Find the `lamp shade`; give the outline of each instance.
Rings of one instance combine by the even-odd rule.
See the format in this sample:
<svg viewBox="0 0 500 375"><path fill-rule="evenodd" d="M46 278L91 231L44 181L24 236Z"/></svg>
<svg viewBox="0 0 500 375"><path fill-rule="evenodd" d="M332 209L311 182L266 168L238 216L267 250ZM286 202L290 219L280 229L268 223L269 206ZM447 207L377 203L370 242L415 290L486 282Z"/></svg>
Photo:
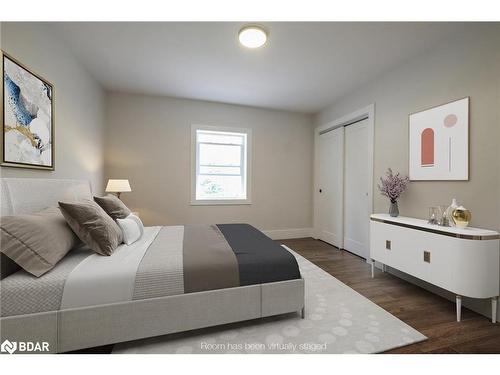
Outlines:
<svg viewBox="0 0 500 375"><path fill-rule="evenodd" d="M124 192L131 192L131 188L128 179L109 179L106 188L105 192L115 192L119 193Z"/></svg>

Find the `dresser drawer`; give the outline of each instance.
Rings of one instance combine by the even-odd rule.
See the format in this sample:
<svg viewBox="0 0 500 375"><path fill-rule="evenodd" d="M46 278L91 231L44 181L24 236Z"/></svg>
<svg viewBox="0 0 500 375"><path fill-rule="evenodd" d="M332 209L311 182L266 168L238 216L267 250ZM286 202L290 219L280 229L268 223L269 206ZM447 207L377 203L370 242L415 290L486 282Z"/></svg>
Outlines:
<svg viewBox="0 0 500 375"><path fill-rule="evenodd" d="M423 258L423 250L424 246L421 242L421 237L414 231L404 228L386 224L387 235L392 237L391 241L392 245L390 263L389 265L401 271L424 280L427 276L428 268L424 263Z"/></svg>
<svg viewBox="0 0 500 375"><path fill-rule="evenodd" d="M448 249L441 244L442 240L439 236L433 234L406 228L394 225L381 223L372 221L371 225L371 254L372 258L394 268L413 276L446 288L450 284L451 274L449 266L449 258Z"/></svg>
<svg viewBox="0 0 500 375"><path fill-rule="evenodd" d="M450 290L452 283L452 269L454 255L450 253L452 250L447 243L448 239L440 235L424 232L420 234L422 238L419 243L420 259L425 268L425 274L423 278L426 281L442 288Z"/></svg>
<svg viewBox="0 0 500 375"><path fill-rule="evenodd" d="M406 240L401 228L377 222L371 222L371 236L370 240L371 248L371 258L381 262L389 266L403 270L402 268L407 269L406 265L415 263L414 261L410 261L416 256L413 253L411 246L407 246L412 242Z"/></svg>
<svg viewBox="0 0 500 375"><path fill-rule="evenodd" d="M387 242L385 241L390 241L390 237L385 229L385 224L377 222L371 221L370 224L370 255L371 259L387 264L388 259L390 255L389 250L386 246Z"/></svg>

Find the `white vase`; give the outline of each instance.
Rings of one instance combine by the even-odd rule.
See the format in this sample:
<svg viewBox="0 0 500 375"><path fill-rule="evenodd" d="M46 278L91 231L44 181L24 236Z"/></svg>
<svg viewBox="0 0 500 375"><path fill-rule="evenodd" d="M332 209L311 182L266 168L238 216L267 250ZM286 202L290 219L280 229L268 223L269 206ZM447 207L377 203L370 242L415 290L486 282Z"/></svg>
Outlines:
<svg viewBox="0 0 500 375"><path fill-rule="evenodd" d="M445 215L448 220L450 226L456 226L456 225L453 219L453 213L456 208L458 208L458 204L456 199L454 198L453 197L451 205L446 209L445 214Z"/></svg>

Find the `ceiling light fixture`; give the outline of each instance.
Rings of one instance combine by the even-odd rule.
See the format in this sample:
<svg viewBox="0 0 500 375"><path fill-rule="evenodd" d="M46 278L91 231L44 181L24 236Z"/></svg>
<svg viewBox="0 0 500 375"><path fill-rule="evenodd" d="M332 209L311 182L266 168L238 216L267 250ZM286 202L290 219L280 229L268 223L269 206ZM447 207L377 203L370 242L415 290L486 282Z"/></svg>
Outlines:
<svg viewBox="0 0 500 375"><path fill-rule="evenodd" d="M267 39L267 35L266 31L262 28L258 26L245 26L240 30L238 35L240 43L244 46L251 49L258 48L262 46L266 43Z"/></svg>

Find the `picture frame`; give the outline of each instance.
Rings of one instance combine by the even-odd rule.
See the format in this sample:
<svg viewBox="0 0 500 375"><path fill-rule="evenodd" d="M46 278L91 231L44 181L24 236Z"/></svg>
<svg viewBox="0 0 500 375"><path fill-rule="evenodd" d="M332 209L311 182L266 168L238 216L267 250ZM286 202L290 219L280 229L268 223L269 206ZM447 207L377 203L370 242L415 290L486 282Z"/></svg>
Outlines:
<svg viewBox="0 0 500 375"><path fill-rule="evenodd" d="M3 167L23 168L53 171L55 170L55 94L54 85L13 57L3 51L0 51L2 63L2 93L1 97L3 111L2 122L2 137L1 148L2 160L0 164Z"/></svg>
<svg viewBox="0 0 500 375"><path fill-rule="evenodd" d="M410 181L469 181L469 151L470 97L466 97L455 100L417 112L410 114L408 119L409 139L409 175Z"/></svg>

